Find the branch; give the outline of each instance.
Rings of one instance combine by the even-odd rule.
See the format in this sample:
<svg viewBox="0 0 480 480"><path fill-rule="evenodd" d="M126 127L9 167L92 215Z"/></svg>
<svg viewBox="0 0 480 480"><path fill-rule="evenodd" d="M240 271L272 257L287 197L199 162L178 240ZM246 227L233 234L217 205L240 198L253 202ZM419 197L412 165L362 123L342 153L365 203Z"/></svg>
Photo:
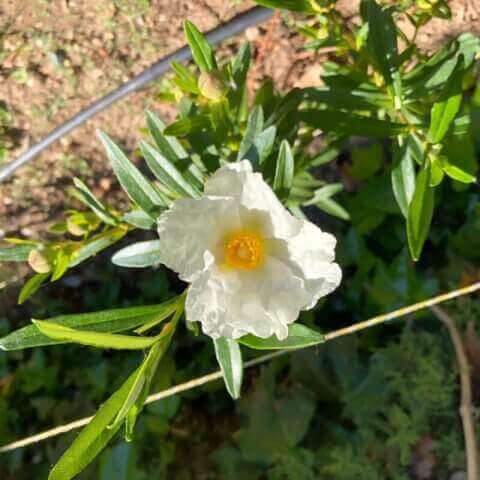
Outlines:
<svg viewBox="0 0 480 480"><path fill-rule="evenodd" d="M478 459L478 453L473 415L472 400L472 393L470 373L470 368L468 360L461 337L453 320L444 310L437 306L430 306L431 310L435 315L447 328L454 346L459 367L461 386L461 402L459 410L462 421L466 452L467 460L467 480L479 480Z"/></svg>

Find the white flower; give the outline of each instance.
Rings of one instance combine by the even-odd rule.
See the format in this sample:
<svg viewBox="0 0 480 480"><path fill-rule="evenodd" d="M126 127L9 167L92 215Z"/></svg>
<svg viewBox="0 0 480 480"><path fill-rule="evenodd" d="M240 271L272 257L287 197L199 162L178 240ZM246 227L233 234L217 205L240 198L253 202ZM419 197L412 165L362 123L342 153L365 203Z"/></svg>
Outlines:
<svg viewBox="0 0 480 480"><path fill-rule="evenodd" d="M186 301L186 320L201 322L203 332L212 337L238 338L249 333L264 339L274 334L281 340L287 337L289 324L297 319L300 311L312 308L320 298L333 291L341 281L341 269L333 262L336 239L309 222L296 219L285 209L259 173L253 173L250 163L245 160L221 168L206 182L204 194L200 199L181 199L174 202L171 208L159 217L158 226L162 254L160 261L179 274L180 278L190 283Z"/></svg>

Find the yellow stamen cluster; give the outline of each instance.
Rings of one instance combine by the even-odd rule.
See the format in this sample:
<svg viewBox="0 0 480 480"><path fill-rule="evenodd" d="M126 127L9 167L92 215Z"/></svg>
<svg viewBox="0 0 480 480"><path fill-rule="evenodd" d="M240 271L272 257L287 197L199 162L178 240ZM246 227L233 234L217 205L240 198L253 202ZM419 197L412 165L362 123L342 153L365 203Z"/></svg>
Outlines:
<svg viewBox="0 0 480 480"><path fill-rule="evenodd" d="M236 269L251 270L259 266L263 262L264 251L263 238L256 232L242 230L230 236L227 241L225 247L225 261L228 266Z"/></svg>

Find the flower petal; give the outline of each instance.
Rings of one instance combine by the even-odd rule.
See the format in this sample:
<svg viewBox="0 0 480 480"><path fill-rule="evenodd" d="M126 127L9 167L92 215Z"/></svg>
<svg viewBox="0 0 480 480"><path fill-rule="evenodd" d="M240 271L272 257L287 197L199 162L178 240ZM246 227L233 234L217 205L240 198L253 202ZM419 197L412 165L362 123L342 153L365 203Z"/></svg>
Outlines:
<svg viewBox="0 0 480 480"><path fill-rule="evenodd" d="M205 196L199 199L181 199L174 202L171 208L160 216L158 220L158 230L160 241L160 256L159 261L178 273L182 280L191 282L204 270L214 262L214 253L216 244L223 234L226 228L234 229L239 227L239 220L238 209L234 200L229 198Z"/></svg>
<svg viewBox="0 0 480 480"><path fill-rule="evenodd" d="M261 270L246 272L221 269L214 266L203 272L192 284L188 291L186 303L187 320L201 322L203 332L212 337L238 338L249 333L262 338L267 338L275 334L281 340L288 336L288 325L296 320L301 309L309 299L302 280L296 277L288 267L274 258L267 258Z"/></svg>
<svg viewBox="0 0 480 480"><path fill-rule="evenodd" d="M235 198L240 204L250 210L256 210L267 212L270 216L273 229L270 236L278 238L288 238L299 233L301 226L301 222L288 212L288 211L280 202L270 187L263 179L261 174L253 172L251 164L248 160L229 164L216 171L205 184L205 194L216 196L227 196Z"/></svg>
<svg viewBox="0 0 480 480"><path fill-rule="evenodd" d="M304 280L305 288L309 296L309 300L303 308L307 310L314 307L320 298L327 295L337 288L341 281L342 273L338 264L334 263L336 240L334 236L325 232L309 221L303 221L300 233L291 239L281 242L285 248L276 248L276 254L279 259L290 265L296 275Z"/></svg>

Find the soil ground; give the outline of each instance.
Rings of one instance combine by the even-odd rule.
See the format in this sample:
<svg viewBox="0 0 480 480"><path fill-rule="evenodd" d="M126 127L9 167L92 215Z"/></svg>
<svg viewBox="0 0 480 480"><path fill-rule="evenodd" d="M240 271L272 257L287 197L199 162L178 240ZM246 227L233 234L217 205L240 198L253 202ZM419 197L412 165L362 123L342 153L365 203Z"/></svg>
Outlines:
<svg viewBox="0 0 480 480"><path fill-rule="evenodd" d="M188 17L204 32L253 6L252 2L233 0L111 0L100 2L92 0L3 0L0 6L0 165L12 159L77 112L141 71L160 58L184 44L182 21ZM66 192L73 176L81 176L98 196L110 202L121 202L126 198L118 192L118 188L95 133L96 128L105 130L129 151L134 150L144 123L144 110L148 108L158 111L167 121L173 117L175 107L158 100L160 80L144 90L130 96L88 122L52 146L0 188L0 235L44 236L48 222L56 218L69 204L70 200ZM317 83L321 68L318 54L300 49L302 41L286 24L285 18L277 14L269 21L226 43L222 48L223 56L229 56L245 38L251 41L256 56L250 85L254 88L264 76L272 76L280 90L295 85L307 86ZM452 0L453 21L436 20L418 36L419 43L426 50L433 48L450 36L466 31L480 32L480 6L476 0ZM350 21L358 10L358 0L338 0L339 8Z"/></svg>

